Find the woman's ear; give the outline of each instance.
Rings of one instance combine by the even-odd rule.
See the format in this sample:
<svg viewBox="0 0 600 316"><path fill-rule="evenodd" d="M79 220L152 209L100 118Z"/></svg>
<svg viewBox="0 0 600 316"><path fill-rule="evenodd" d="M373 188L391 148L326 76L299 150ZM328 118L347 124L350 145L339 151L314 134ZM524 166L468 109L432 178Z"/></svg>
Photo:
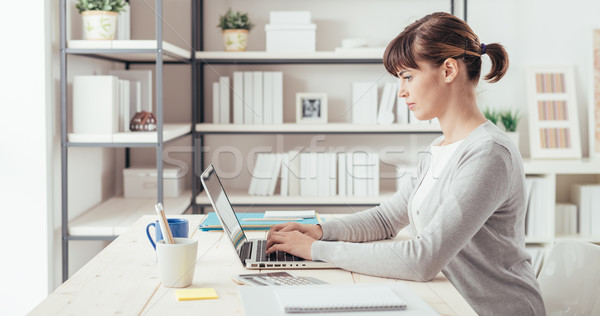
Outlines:
<svg viewBox="0 0 600 316"><path fill-rule="evenodd" d="M453 58L447 58L442 65L443 74L444 76L444 80L447 84L453 82L458 75L458 62Z"/></svg>

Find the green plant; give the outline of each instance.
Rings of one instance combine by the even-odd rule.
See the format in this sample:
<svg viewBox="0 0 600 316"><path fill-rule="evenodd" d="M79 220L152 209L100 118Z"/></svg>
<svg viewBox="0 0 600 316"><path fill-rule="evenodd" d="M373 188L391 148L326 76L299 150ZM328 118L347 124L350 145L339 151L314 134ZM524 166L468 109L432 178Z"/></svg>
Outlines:
<svg viewBox="0 0 600 316"><path fill-rule="evenodd" d="M219 22L218 26L223 30L232 29L243 29L250 30L254 25L249 19L247 13L242 13L235 11L235 12L229 9L226 14L219 17Z"/></svg>
<svg viewBox="0 0 600 316"><path fill-rule="evenodd" d="M489 120L495 125L496 125L498 120L500 117L500 113L488 108L486 108L483 112L484 116Z"/></svg>
<svg viewBox="0 0 600 316"><path fill-rule="evenodd" d="M518 111L512 112L511 110L507 110L499 113L500 119L505 128L507 132L515 132L517 127L517 125L520 119Z"/></svg>
<svg viewBox="0 0 600 316"><path fill-rule="evenodd" d="M80 14L84 11L94 11L92 10L101 11L108 11L119 12L123 11L126 4L125 0L77 0L76 7L79 11Z"/></svg>

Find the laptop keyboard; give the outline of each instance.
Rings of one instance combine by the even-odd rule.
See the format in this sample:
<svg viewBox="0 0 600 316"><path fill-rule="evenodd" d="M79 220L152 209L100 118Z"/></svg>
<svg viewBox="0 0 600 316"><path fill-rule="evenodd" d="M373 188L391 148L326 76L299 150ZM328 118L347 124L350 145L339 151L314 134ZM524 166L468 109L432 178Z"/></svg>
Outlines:
<svg viewBox="0 0 600 316"><path fill-rule="evenodd" d="M267 261L265 262L274 261L287 262L304 261L304 259L284 252L278 251L267 255L265 252L266 248L267 240L260 240L257 242L258 246L257 257L257 261Z"/></svg>

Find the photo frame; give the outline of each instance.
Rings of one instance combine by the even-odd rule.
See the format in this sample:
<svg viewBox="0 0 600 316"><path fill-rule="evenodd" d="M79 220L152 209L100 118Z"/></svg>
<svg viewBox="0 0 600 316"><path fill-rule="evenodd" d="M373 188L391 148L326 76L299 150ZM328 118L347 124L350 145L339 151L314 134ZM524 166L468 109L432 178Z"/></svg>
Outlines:
<svg viewBox="0 0 600 316"><path fill-rule="evenodd" d="M311 124L313 123L324 124L328 122L328 109L327 94L323 93L296 93L296 123Z"/></svg>
<svg viewBox="0 0 600 316"><path fill-rule="evenodd" d="M588 114L589 120L588 131L589 129L589 156L593 158L600 158L600 26L592 29L591 40L591 76L590 81L592 85L590 89L588 106L589 110Z"/></svg>
<svg viewBox="0 0 600 316"><path fill-rule="evenodd" d="M560 66L540 67L527 67L527 77L528 99L530 146L531 158L549 158L553 159L568 158L576 159L581 157L581 146L578 113L578 106L576 100L574 77L574 71L572 66Z"/></svg>

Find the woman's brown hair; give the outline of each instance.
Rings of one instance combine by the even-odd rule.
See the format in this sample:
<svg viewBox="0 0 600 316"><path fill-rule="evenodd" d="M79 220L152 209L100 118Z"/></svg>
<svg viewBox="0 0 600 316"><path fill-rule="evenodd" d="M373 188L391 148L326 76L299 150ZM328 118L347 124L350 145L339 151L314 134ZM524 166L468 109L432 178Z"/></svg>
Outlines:
<svg viewBox="0 0 600 316"><path fill-rule="evenodd" d="M468 78L476 83L479 79L481 70L481 55L486 54L490 57L492 64L491 71L483 78L491 82L498 82L505 74L509 65L508 55L503 46L497 43L487 45L480 43L479 39L470 27L462 20L448 13L438 12L426 16L406 27L387 47L383 57L384 66L389 73L397 77L399 70L408 68L419 69L417 61L430 63L435 66L440 66L448 58L462 59L466 66Z"/></svg>

